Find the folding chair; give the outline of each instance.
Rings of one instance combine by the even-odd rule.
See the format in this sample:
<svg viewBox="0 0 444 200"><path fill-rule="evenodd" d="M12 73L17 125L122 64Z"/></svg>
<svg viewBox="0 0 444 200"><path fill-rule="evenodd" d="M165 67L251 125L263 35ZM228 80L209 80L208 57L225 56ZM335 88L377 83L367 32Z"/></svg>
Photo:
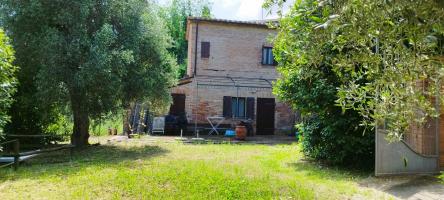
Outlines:
<svg viewBox="0 0 444 200"><path fill-rule="evenodd" d="M153 126L152 131L153 135L155 133L162 133L164 136L165 130L165 117L155 117L153 120Z"/></svg>

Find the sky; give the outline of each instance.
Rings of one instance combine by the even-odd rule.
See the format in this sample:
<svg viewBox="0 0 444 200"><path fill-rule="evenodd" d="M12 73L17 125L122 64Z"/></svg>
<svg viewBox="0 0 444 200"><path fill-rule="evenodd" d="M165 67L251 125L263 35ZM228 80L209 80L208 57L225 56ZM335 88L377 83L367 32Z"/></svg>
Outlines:
<svg viewBox="0 0 444 200"><path fill-rule="evenodd" d="M262 5L265 0L210 0L212 3L212 13L214 17L219 19L242 20L252 20L271 19L278 17L275 15L267 15L267 11L262 11ZM288 9L288 5L291 5L294 0L287 0L286 6ZM169 0L161 0L162 3L167 2Z"/></svg>

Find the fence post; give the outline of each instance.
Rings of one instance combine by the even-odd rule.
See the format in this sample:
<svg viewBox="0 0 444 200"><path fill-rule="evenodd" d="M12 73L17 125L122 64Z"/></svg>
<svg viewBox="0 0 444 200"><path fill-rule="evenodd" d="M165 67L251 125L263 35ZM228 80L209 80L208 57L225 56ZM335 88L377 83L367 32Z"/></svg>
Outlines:
<svg viewBox="0 0 444 200"><path fill-rule="evenodd" d="M14 170L17 171L19 166L19 156L20 158L19 151L19 141L17 140L15 140L14 145Z"/></svg>

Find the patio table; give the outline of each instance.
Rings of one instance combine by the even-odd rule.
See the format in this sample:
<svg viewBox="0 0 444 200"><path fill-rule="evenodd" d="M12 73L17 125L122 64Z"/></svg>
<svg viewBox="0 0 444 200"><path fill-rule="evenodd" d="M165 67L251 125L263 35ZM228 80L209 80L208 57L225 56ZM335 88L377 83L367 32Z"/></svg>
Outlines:
<svg viewBox="0 0 444 200"><path fill-rule="evenodd" d="M207 117L207 120L211 126L212 127L211 130L208 135L210 135L215 132L218 136L219 134L218 130L217 130L221 123L222 124L224 122L225 118L223 117L213 116L215 117Z"/></svg>

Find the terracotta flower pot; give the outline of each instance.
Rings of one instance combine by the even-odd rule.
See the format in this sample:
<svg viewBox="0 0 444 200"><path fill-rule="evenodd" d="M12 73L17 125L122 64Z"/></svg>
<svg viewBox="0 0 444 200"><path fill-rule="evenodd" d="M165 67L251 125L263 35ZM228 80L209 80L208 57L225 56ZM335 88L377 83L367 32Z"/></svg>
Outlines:
<svg viewBox="0 0 444 200"><path fill-rule="evenodd" d="M236 130L235 128L236 134L236 139L241 140L245 140L247 135L247 130L245 126L236 126Z"/></svg>

